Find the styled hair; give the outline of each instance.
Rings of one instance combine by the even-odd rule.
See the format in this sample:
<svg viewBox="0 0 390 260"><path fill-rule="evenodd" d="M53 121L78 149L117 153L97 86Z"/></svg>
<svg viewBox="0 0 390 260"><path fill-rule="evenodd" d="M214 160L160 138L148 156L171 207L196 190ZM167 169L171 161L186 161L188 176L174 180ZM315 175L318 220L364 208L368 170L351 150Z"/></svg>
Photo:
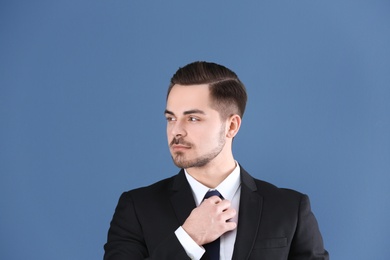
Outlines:
<svg viewBox="0 0 390 260"><path fill-rule="evenodd" d="M171 80L168 90L167 99L172 88L175 84L184 85L184 86L202 84L208 84L212 101L211 106L219 112L222 119L226 119L232 115L237 114L242 118L246 107L247 97L246 88L235 73L229 69L221 65L214 63L202 61L196 61L178 69L171 79Z"/></svg>

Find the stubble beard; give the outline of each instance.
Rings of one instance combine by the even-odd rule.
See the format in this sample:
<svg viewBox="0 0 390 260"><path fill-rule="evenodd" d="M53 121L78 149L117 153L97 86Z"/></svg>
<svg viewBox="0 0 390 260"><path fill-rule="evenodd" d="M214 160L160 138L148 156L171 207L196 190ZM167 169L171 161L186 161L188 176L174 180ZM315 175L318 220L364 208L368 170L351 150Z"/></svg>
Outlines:
<svg viewBox="0 0 390 260"><path fill-rule="evenodd" d="M225 127L226 126L222 125L218 138L218 143L216 147L208 153L204 155L202 155L193 159L187 159L184 152L177 152L174 154L172 154L172 159L174 163L177 167L187 169L187 168L200 167L204 167L220 154L225 145L226 141L224 135L225 135L224 131ZM177 144L185 143L179 139L175 139L171 142ZM192 144L188 144L192 149L193 145Z"/></svg>

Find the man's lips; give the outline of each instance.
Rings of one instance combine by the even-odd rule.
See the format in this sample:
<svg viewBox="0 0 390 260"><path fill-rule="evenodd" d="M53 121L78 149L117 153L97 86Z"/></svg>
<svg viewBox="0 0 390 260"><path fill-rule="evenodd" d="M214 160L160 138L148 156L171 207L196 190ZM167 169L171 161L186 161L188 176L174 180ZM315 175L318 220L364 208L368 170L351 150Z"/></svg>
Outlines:
<svg viewBox="0 0 390 260"><path fill-rule="evenodd" d="M172 144L171 147L173 150L179 150L190 149L190 146L179 144Z"/></svg>

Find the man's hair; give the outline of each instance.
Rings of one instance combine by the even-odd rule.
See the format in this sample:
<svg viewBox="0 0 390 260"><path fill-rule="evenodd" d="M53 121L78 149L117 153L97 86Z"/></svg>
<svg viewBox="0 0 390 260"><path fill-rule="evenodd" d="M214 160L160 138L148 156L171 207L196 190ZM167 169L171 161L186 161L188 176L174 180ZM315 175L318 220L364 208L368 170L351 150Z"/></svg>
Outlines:
<svg viewBox="0 0 390 260"><path fill-rule="evenodd" d="M178 69L171 79L171 80L168 90L167 99L172 88L175 84L184 85L208 84L212 101L211 106L219 112L222 119L224 120L234 114L238 114L242 118L245 110L247 99L247 93L244 85L233 71L221 65L214 63L201 61L197 61Z"/></svg>

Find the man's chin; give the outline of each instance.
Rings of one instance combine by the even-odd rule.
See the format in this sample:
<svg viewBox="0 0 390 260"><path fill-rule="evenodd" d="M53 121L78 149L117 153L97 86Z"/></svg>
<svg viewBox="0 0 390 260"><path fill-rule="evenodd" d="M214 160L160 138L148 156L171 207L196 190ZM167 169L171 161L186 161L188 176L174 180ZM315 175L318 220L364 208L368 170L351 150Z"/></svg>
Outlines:
<svg viewBox="0 0 390 260"><path fill-rule="evenodd" d="M186 169L191 168L198 168L203 167L209 163L209 160L199 160L195 161L183 160L177 160L177 158L175 159L172 157L174 163L177 167Z"/></svg>
<svg viewBox="0 0 390 260"><path fill-rule="evenodd" d="M179 168L184 168L184 169L193 167L191 162L189 161L183 160L176 157L178 157L177 155L174 157L172 156L173 163Z"/></svg>

